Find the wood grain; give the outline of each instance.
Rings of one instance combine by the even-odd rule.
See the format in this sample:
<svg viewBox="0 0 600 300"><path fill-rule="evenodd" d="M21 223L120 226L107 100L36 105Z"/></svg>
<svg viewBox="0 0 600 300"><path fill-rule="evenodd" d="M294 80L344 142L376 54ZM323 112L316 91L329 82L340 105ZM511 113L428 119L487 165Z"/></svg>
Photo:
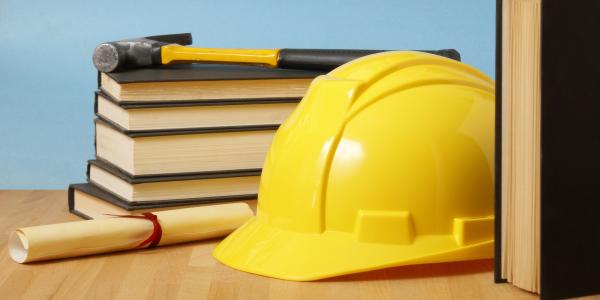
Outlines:
<svg viewBox="0 0 600 300"><path fill-rule="evenodd" d="M14 229L21 227L77 220L78 217L68 214L65 191L0 191L0 298L7 299L192 299L422 299L528 299L537 297L507 284L493 284L492 260L400 267L312 282L292 282L268 278L236 271L219 263L212 258L211 252L219 240L213 240L159 248L68 259L23 265L13 262L8 255L6 247L8 236Z"/></svg>

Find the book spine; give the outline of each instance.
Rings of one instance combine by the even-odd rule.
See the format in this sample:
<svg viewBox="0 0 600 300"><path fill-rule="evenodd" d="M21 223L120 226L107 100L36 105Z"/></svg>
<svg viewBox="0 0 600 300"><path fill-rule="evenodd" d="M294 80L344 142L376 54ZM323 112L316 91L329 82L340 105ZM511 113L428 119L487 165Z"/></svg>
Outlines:
<svg viewBox="0 0 600 300"><path fill-rule="evenodd" d="M90 217L74 209L74 192L78 184L70 184L68 187L68 208L70 213L84 219L91 219Z"/></svg>
<svg viewBox="0 0 600 300"><path fill-rule="evenodd" d="M94 95L94 114L97 115L98 115L98 93L95 92Z"/></svg>
<svg viewBox="0 0 600 300"><path fill-rule="evenodd" d="M502 263L501 259L502 253L501 237L502 227L502 196L501 191L502 184L501 180L502 164L502 77L502 40L503 4L502 0L496 0L496 25L495 78L495 159L495 183L494 181L495 191L494 196L495 200L494 204L495 216L495 229L494 233L495 237L494 250L494 279L496 283L504 283L507 281L502 276Z"/></svg>

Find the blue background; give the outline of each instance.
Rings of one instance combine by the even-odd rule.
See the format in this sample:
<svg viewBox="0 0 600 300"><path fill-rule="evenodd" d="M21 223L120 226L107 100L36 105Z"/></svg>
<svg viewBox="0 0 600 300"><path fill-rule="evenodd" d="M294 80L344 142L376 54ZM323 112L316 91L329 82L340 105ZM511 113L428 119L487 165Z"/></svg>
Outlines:
<svg viewBox="0 0 600 300"><path fill-rule="evenodd" d="M193 32L195 45L210 47L266 48L361 48L384 49L429 49L456 48L462 53L463 61L480 69L491 77L494 73L495 2L470 0L310 1L152 1L137 1L127 2L120 0L82 1L47 1L1 0L0 5L0 189L45 188L64 189L68 183L85 181L86 161L93 157L93 92L96 87L96 73L91 62L92 51L99 42L139 36L183 32Z"/></svg>

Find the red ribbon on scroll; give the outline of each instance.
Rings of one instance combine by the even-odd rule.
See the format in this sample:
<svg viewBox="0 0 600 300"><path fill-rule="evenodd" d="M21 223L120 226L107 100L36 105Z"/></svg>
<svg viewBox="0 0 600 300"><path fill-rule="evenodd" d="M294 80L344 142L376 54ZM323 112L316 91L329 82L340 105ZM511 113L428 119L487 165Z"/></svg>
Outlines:
<svg viewBox="0 0 600 300"><path fill-rule="evenodd" d="M124 218L128 218L147 219L153 223L153 231L151 235L146 239L139 244L136 248L142 248L149 244L148 248L152 248L156 247L159 243L161 239L162 235L162 228L160 224L156 215L152 213L148 212L140 215L119 215L107 214L107 215Z"/></svg>

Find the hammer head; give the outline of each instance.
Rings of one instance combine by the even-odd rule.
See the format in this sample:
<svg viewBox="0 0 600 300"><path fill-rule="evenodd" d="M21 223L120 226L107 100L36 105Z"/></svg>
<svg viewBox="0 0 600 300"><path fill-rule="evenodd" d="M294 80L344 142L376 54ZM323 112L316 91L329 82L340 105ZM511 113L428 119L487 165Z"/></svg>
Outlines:
<svg viewBox="0 0 600 300"><path fill-rule="evenodd" d="M93 56L93 63L98 70L106 73L129 67L140 67L152 65L161 65L161 47L168 44L191 45L193 36L189 33L182 33L180 34L174 34L153 36L102 43L95 48Z"/></svg>

